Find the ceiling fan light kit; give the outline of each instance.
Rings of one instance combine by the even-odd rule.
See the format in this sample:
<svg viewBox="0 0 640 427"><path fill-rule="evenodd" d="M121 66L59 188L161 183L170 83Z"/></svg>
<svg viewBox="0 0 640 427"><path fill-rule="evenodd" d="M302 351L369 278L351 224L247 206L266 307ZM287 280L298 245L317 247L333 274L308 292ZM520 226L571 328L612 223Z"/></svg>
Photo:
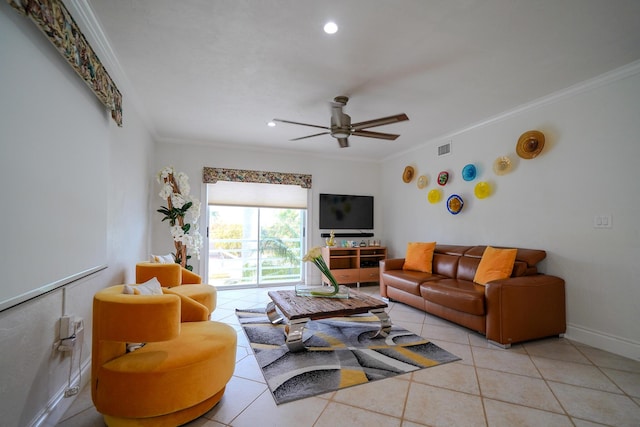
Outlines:
<svg viewBox="0 0 640 427"><path fill-rule="evenodd" d="M274 119L274 121L324 129L328 131L302 137L290 139L294 141L328 134L337 140L341 148L345 148L349 146L348 138L351 136L356 136L380 139L393 140L397 139L401 135L369 131L365 129L409 120L408 116L404 113L377 119L352 124L350 116L343 112L343 108L347 103L349 99L347 96L337 96L331 104L331 112L330 127L296 122L280 119Z"/></svg>

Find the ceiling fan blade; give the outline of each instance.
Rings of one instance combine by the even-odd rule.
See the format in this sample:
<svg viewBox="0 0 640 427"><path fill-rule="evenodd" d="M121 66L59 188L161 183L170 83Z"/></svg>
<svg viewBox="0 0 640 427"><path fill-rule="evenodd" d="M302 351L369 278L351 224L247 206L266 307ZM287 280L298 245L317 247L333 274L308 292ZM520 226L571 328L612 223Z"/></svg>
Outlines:
<svg viewBox="0 0 640 427"><path fill-rule="evenodd" d="M339 144L341 148L345 148L349 147L349 145L348 138L337 138Z"/></svg>
<svg viewBox="0 0 640 427"><path fill-rule="evenodd" d="M291 121L280 119L273 119L273 121L297 125L301 125L306 126L319 128L324 129L330 129L329 127L316 125L303 123Z"/></svg>
<svg viewBox="0 0 640 427"><path fill-rule="evenodd" d="M399 122L409 120L408 116L403 113L397 115L376 119L358 123L352 124L352 128L355 130L359 130L367 128L385 125Z"/></svg>
<svg viewBox="0 0 640 427"><path fill-rule="evenodd" d="M309 138L318 136L328 134L331 132L323 132L321 133L315 134L302 137L291 139L289 140L292 141L296 141Z"/></svg>
<svg viewBox="0 0 640 427"><path fill-rule="evenodd" d="M354 136L357 136L374 138L390 140L394 140L398 138L400 135L394 134L375 132L364 130L358 130L360 131L355 131L351 134Z"/></svg>

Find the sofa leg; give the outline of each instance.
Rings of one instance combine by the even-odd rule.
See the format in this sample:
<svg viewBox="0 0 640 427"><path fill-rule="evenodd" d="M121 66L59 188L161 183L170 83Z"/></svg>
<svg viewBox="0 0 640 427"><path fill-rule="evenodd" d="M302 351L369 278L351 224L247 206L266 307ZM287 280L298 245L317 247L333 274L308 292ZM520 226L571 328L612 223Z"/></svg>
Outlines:
<svg viewBox="0 0 640 427"><path fill-rule="evenodd" d="M503 344L490 340L486 340L491 344L497 346L504 349L509 349L511 346L511 344Z"/></svg>

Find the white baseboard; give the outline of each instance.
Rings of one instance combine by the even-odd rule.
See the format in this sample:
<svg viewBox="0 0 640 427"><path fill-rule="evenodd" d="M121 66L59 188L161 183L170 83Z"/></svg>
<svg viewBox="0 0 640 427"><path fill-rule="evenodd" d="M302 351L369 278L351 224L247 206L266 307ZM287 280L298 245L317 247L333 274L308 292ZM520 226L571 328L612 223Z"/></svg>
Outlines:
<svg viewBox="0 0 640 427"><path fill-rule="evenodd" d="M71 384L79 386L80 392L73 397L65 398L64 392L68 385L66 382L50 400L45 408L40 411L28 426L33 427L55 427L59 422L67 411L71 406L85 386L89 383L90 379L91 358L89 357L82 365L81 376L82 382L78 384L80 377L78 373L72 378Z"/></svg>
<svg viewBox="0 0 640 427"><path fill-rule="evenodd" d="M640 343L594 330L574 325L568 324L565 336L567 339L584 344L625 357L638 361L640 361Z"/></svg>

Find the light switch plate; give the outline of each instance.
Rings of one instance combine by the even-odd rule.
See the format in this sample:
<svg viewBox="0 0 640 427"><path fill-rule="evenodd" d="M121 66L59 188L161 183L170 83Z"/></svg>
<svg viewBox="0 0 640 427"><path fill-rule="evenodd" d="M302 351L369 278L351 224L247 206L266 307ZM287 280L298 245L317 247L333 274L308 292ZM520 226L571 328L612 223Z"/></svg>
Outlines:
<svg viewBox="0 0 640 427"><path fill-rule="evenodd" d="M594 223L593 227L596 228L612 228L612 216L613 215L610 214L606 215L598 215L594 216Z"/></svg>

